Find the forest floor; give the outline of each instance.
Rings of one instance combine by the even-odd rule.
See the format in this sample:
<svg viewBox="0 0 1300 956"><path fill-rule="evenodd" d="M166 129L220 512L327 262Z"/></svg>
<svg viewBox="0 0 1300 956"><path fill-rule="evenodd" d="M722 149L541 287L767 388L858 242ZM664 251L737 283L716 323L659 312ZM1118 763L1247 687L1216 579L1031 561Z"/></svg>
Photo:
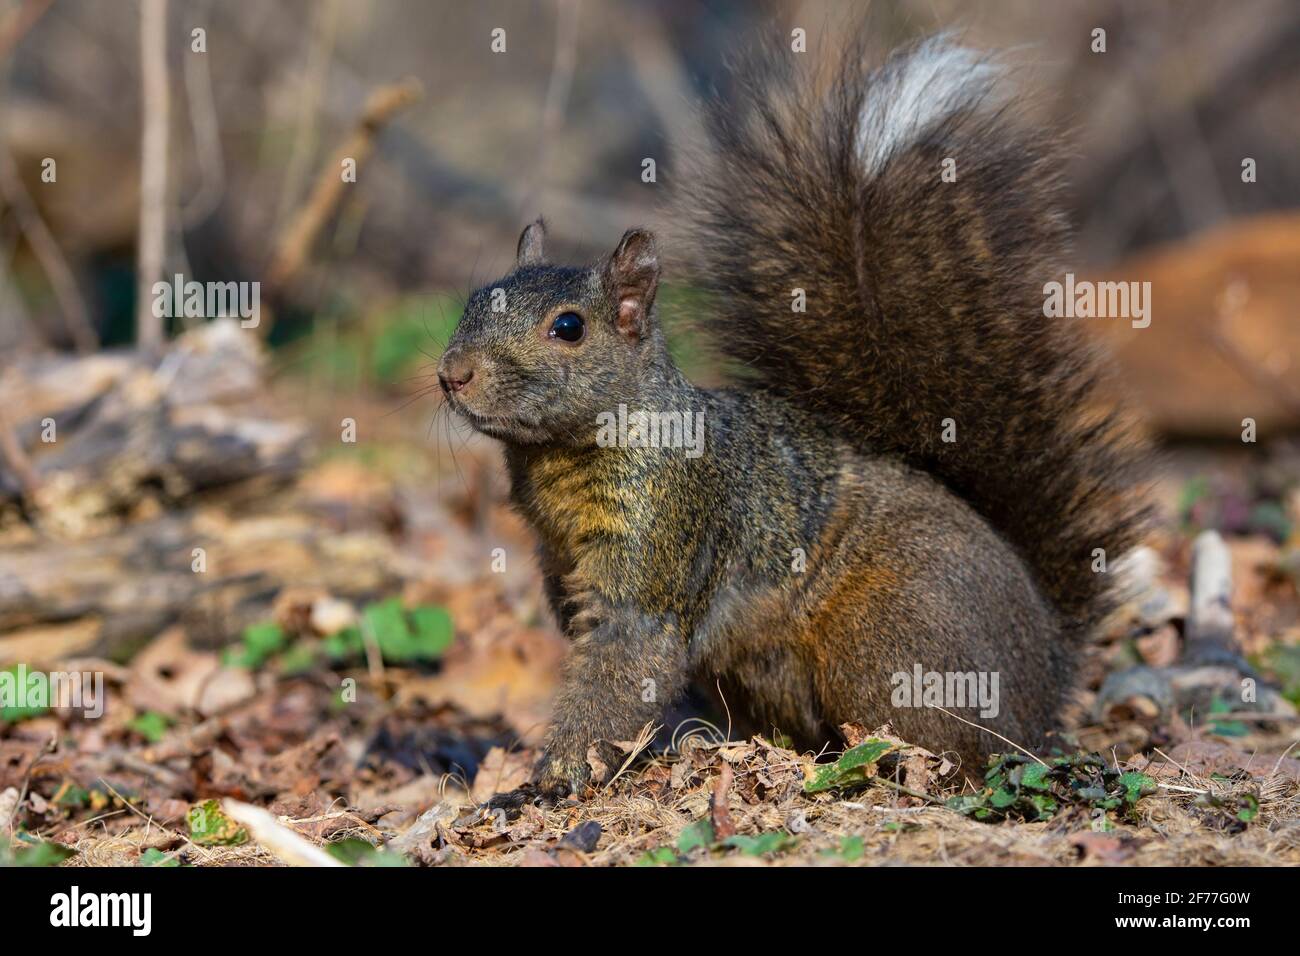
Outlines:
<svg viewBox="0 0 1300 956"><path fill-rule="evenodd" d="M974 788L947 761L898 740L885 728L850 726L819 755L784 749L780 736L730 741L726 728L698 719L591 751L596 786L579 800L488 809L488 798L524 783L537 752L564 647L544 611L528 533L506 507L499 455L491 445L448 432L456 453L431 454L424 432L314 457L291 480L188 502L185 527L201 529L240 587L241 633L183 616L135 644L73 641L71 623L12 628L0 636L0 667L101 674L107 703L102 716L32 705L0 711L0 857L32 865L273 865L329 859L355 865L774 865L795 864L1240 865L1300 863L1300 725L1285 702L1300 693L1300 501L1294 457L1197 449L1171 454L1159 492L1165 519L1152 547L1160 559L1148 589L1091 657L1078 725L1055 752L1030 757L1009 748ZM1186 617L1191 540L1204 525L1222 528L1232 555L1238 638L1264 685L1281 690L1277 710L1261 716L1220 698L1199 714L1132 700L1097 717L1096 691L1108 673L1136 665L1167 669L1178 662ZM96 533L116 536L159 515L156 501L115 515ZM296 539L286 556L286 530L304 523L326 528L330 547ZM0 552L32 546L31 534L12 522L0 531ZM375 561L382 571L365 577L347 570ZM247 589L249 575L275 586Z"/></svg>

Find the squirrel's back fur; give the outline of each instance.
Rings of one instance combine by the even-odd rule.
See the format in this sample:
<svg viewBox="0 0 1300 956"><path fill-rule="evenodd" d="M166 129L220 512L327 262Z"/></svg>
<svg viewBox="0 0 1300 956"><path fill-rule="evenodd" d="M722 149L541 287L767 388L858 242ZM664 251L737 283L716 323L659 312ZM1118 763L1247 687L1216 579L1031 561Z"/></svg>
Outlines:
<svg viewBox="0 0 1300 956"><path fill-rule="evenodd" d="M898 53L873 72L852 45L827 68L804 68L814 57L782 53L754 57L735 72L735 87L705 110L711 143L686 181L699 275L716 294L713 310L698 318L722 351L741 362L750 386L789 399L864 452L892 454L938 478L981 513L1019 551L1060 616L1067 641L1089 633L1113 605L1112 575L1092 572L1099 548L1112 563L1134 545L1142 524L1140 448L1120 415L1104 409L1099 360L1069 321L1043 316L1043 285L1056 276L1068 233L1058 203L1060 158L1054 139L1017 122L997 63L938 37ZM792 311L793 296L802 289L807 312Z"/></svg>

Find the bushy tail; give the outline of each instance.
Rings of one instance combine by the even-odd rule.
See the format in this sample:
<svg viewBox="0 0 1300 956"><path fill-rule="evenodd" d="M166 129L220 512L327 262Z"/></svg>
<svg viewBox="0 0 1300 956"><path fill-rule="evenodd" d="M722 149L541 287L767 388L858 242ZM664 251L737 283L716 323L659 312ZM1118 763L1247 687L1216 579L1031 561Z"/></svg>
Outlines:
<svg viewBox="0 0 1300 956"><path fill-rule="evenodd" d="M1044 284L1056 278L1067 230L1057 205L1058 165L1053 140L1018 125L996 63L940 38L909 48L872 72L853 49L827 73L801 70L811 54L760 58L736 72L734 91L705 111L711 142L687 186L700 275L716 294L716 309L701 320L712 340L753 375L755 385L802 405L863 449L897 454L942 480L976 508L1020 551L1072 633L1087 633L1112 606L1111 576L1092 571L1097 547L1113 562L1134 544L1142 525L1140 450L1120 416L1104 407L1097 360L1068 319L1044 317ZM798 290L805 290L806 312L794 311Z"/></svg>

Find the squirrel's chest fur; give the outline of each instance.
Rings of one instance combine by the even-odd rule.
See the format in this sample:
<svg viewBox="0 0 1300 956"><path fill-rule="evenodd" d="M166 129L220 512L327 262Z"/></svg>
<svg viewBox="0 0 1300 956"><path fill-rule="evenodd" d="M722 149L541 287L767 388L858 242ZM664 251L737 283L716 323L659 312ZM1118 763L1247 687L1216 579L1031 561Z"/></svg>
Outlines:
<svg viewBox="0 0 1300 956"><path fill-rule="evenodd" d="M678 449L562 448L509 450L513 503L536 533L549 596L563 628L567 630L575 601L595 592L608 603L671 620L699 654L712 636L736 633L738 616L750 619L747 609L770 605L773 594L788 592L793 570L811 549L836 504L836 450L790 426L777 408L748 396L698 392L709 443L706 455L692 459Z"/></svg>
<svg viewBox="0 0 1300 956"><path fill-rule="evenodd" d="M582 595L598 592L609 602L633 604L651 610L655 605L666 606L669 599L644 571L641 560L652 544L648 530L654 527L654 512L664 504L654 471L631 450L560 449L541 452L515 451L509 455L513 503L535 531L548 591L562 626L567 626L570 610L560 606Z"/></svg>
<svg viewBox="0 0 1300 956"><path fill-rule="evenodd" d="M585 554L595 557L632 533L633 494L620 493L626 470L613 458L587 452L562 449L530 458L514 477L514 501L537 533L543 546L559 554L577 556Z"/></svg>

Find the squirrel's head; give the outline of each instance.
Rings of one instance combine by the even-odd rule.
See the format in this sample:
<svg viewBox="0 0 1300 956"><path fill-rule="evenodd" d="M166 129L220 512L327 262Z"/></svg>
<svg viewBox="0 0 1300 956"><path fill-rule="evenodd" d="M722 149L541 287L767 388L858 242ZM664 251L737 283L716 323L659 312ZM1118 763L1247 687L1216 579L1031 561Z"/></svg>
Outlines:
<svg viewBox="0 0 1300 956"><path fill-rule="evenodd" d="M597 414L640 397L645 383L666 354L663 339L654 322L652 311L660 271L654 236L641 228L627 231L612 254L591 266L579 268L550 265L544 258L545 227L540 219L525 228L519 240L515 267L508 275L473 292L438 367L439 382L450 405L478 431L514 444L587 444L595 441Z"/></svg>

